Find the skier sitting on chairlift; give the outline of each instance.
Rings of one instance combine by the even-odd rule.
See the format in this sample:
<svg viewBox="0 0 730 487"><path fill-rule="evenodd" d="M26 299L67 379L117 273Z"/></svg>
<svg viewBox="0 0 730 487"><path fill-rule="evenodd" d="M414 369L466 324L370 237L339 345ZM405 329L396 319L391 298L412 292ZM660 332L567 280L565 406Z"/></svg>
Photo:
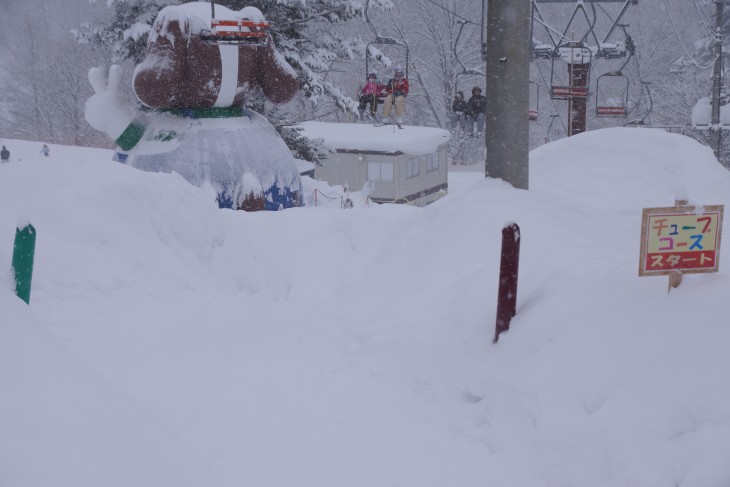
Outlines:
<svg viewBox="0 0 730 487"><path fill-rule="evenodd" d="M370 104L369 112L372 119L377 121L377 105L383 101L379 99L386 94L384 86L378 82L376 73L369 73L367 81L360 92L358 111L360 115L360 119L363 120L366 107Z"/></svg>
<svg viewBox="0 0 730 487"><path fill-rule="evenodd" d="M391 78L386 85L386 89L388 95L385 100L383 111L383 120L390 119L392 106L395 105L396 121L399 128L402 128L403 117L405 105L405 98L408 94L409 88L408 80L405 78L403 69L398 65L394 71L394 78Z"/></svg>
<svg viewBox="0 0 730 487"><path fill-rule="evenodd" d="M481 94L482 90L478 87L474 87L472 90L472 95L468 101L467 118L467 132L469 137L473 136L474 121L476 120L477 124L477 131L476 135L478 138L482 136L485 124L486 97Z"/></svg>
<svg viewBox="0 0 730 487"><path fill-rule="evenodd" d="M452 129L457 136L460 128L462 136L465 136L466 120L466 113L468 109L468 106L462 91L459 91L454 97L452 104Z"/></svg>

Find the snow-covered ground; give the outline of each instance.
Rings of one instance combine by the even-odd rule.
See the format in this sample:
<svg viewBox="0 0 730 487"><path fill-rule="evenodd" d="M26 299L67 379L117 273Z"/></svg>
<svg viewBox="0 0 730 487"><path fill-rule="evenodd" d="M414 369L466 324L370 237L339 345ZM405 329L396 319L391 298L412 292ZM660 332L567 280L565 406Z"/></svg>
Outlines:
<svg viewBox="0 0 730 487"><path fill-rule="evenodd" d="M111 151L52 146L50 158L42 157L39 143L5 140L13 155L0 171L0 485L10 487L70 486L441 487L511 486L516 487L727 487L730 483L730 269L726 245L718 274L686 275L680 287L667 293L667 277L638 277L641 208L672 205L679 187L694 204L730 204L730 174L715 161L710 150L687 138L646 129L608 129L550 143L531 153L530 191L515 190L504 182L482 178L482 169L450 173L450 194L426 208L385 205L342 210L333 205L252 214L217 209L212 190L195 188L176 175L145 173L111 161ZM521 226L522 244L517 309L511 330L493 345L502 225L514 221ZM30 220L37 229L37 247L30 307L13 295L10 268L16 222Z"/></svg>

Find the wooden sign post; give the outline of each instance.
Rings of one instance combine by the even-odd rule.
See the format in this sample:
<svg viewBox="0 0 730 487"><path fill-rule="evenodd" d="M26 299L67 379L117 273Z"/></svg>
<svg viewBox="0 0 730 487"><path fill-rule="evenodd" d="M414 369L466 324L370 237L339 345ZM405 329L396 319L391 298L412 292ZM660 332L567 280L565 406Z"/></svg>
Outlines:
<svg viewBox="0 0 730 487"><path fill-rule="evenodd" d="M669 275L669 290L680 285L683 274L717 272L719 268L721 234L724 206L720 205L697 207L687 205L687 201L677 201L677 206L661 208L644 208L642 218L641 245L639 271L640 276Z"/></svg>

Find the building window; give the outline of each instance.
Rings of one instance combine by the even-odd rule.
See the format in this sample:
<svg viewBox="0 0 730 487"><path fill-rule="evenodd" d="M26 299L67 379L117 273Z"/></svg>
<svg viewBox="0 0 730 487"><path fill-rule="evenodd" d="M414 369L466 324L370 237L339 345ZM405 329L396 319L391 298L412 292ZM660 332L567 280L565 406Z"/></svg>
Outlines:
<svg viewBox="0 0 730 487"><path fill-rule="evenodd" d="M427 172L431 172L435 171L439 169L439 160L438 153L433 153L424 157L426 157L426 170Z"/></svg>
<svg viewBox="0 0 730 487"><path fill-rule="evenodd" d="M374 181L380 181L393 182L393 163L389 162L368 162L368 179Z"/></svg>
<svg viewBox="0 0 730 487"><path fill-rule="evenodd" d="M406 162L406 178L412 178L418 176L420 173L420 158L419 157L415 158L409 159Z"/></svg>

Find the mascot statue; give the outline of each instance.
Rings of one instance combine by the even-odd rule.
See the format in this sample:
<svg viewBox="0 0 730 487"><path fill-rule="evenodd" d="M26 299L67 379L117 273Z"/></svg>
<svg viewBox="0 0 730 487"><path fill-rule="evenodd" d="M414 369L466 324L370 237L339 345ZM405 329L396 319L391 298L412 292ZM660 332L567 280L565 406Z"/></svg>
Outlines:
<svg viewBox="0 0 730 487"><path fill-rule="evenodd" d="M211 184L216 190L219 207L249 210L280 209L299 205L301 198L300 180L295 160L284 142L264 116L243 108L246 97L257 88L273 103L283 103L292 99L297 91L296 73L276 50L266 30L268 24L259 9L247 7L237 12L203 1L162 8L150 32L145 59L136 68L133 75L134 92L142 106L140 110L127 102L120 92L121 70L117 65L111 66L107 80L99 68L91 68L88 78L96 93L86 101L85 118L91 126L113 138L118 146L116 159L141 170L157 172L176 172L195 185Z"/></svg>

